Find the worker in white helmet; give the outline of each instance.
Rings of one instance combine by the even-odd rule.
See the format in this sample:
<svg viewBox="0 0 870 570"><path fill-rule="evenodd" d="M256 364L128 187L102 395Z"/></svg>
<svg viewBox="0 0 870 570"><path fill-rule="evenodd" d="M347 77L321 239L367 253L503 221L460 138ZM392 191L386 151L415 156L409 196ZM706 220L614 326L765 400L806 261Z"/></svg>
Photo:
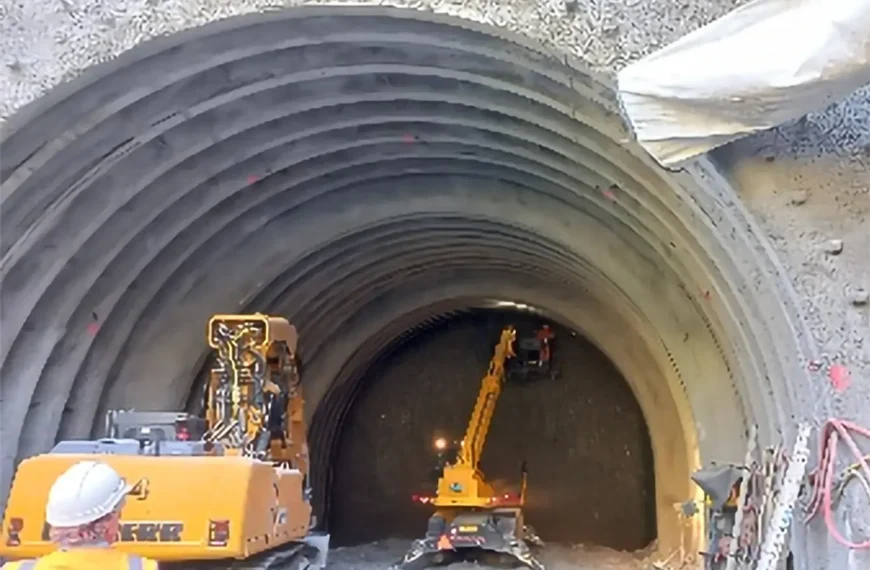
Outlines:
<svg viewBox="0 0 870 570"><path fill-rule="evenodd" d="M7 563L1 570L159 570L156 561L124 553L112 548L118 537L120 514L130 487L122 477L109 465L94 461L83 461L75 464L60 475L50 489L46 509L46 521L50 526L50 536L53 543L57 545L57 550L41 558Z"/></svg>

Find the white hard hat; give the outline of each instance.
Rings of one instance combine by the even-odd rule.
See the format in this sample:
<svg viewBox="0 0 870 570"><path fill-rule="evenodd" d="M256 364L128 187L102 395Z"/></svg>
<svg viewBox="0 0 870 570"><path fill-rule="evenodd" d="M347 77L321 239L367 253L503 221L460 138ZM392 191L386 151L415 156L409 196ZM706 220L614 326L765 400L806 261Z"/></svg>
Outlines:
<svg viewBox="0 0 870 570"><path fill-rule="evenodd" d="M83 461L73 465L56 480L49 492L46 508L46 522L51 526L63 528L79 526L93 522L112 512L122 501L132 487L110 466L104 463L93 461Z"/></svg>

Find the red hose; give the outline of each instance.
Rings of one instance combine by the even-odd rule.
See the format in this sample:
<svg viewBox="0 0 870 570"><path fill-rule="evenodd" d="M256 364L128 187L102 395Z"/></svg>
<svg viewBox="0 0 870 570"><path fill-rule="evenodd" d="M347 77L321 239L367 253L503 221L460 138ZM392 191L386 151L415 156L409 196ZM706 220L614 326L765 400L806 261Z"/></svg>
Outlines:
<svg viewBox="0 0 870 570"><path fill-rule="evenodd" d="M870 540L859 543L852 543L844 537L836 526L833 519L832 498L834 472L837 461L838 444L841 438L853 453L861 470L860 476L870 482L870 466L853 438L851 432L870 438L870 430L852 422L836 419L830 419L824 424L819 440L819 450L820 464L813 476L814 486L805 521L811 520L821 509L827 529L833 538L840 544L851 549L870 549Z"/></svg>

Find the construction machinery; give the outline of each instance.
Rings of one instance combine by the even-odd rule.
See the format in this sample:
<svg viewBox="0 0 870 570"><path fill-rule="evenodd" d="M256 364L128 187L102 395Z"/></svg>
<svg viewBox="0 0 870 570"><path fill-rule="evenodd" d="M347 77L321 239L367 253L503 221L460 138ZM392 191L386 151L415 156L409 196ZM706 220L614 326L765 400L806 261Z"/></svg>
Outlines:
<svg viewBox="0 0 870 570"><path fill-rule="evenodd" d="M174 412L111 411L107 416L106 439L59 442L50 452L21 461L14 477L0 535L0 556L13 559L38 557L52 550L44 518L46 498L53 481L72 464L87 459L107 462L132 485L122 516L118 549L160 561L161 569L210 570L298 570L323 568L330 536L314 532L315 518L312 514L306 426L303 411L303 396L296 355L298 331L284 319L256 314L250 315L216 315L209 320L207 339L215 354L207 381L205 419Z"/></svg>
<svg viewBox="0 0 870 570"><path fill-rule="evenodd" d="M559 372L553 361L553 347L555 340L555 331L547 324L542 324L532 335L522 336L516 341L516 356L507 363L507 375L510 380L523 382L540 378L548 378L552 380L558 378Z"/></svg>
<svg viewBox="0 0 870 570"><path fill-rule="evenodd" d="M519 563L534 570L545 570L532 552L529 545L542 546L542 541L524 521L522 509L525 501L527 476L524 463L521 472L521 491L517 494L507 494L497 491L487 483L480 467L480 460L498 399L506 379L505 362L514 356L515 328L508 327L503 330L484 378L463 439L456 450L455 459L444 464L434 497L414 497L417 501L434 505L436 510L429 520L425 537L414 541L401 562L396 565L399 570L419 570L430 566L448 564L463 558L493 555ZM435 443L440 452L447 449L447 441L440 437Z"/></svg>

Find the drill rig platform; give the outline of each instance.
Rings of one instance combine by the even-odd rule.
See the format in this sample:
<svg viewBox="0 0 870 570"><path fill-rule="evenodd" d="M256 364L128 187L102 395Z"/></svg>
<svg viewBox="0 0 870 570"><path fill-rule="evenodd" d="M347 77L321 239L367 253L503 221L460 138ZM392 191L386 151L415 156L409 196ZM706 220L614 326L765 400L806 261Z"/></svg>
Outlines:
<svg viewBox="0 0 870 570"><path fill-rule="evenodd" d="M316 520L312 514L309 463L301 381L296 360L297 331L287 320L255 313L251 315L216 315L209 321L207 339L216 356L208 377L205 419L176 412L112 411L107 416L106 439L61 441L50 452L21 461L14 478L0 535L0 556L14 560L41 556L53 550L44 520L44 509L49 489L57 477L78 460L97 460L113 466L132 486L122 513L118 550L158 560L161 570L313 570L325 567L330 535L314 532Z"/></svg>
<svg viewBox="0 0 870 570"><path fill-rule="evenodd" d="M393 567L397 570L420 570L431 566L448 564L470 557L495 557L523 565L533 570L545 570L543 565L533 554L529 545L542 546L543 542L524 521L523 512L527 483L525 463L521 473L521 490L518 496L497 493L486 481L480 467L480 460L499 396L506 378L505 362L514 356L515 328L507 327L502 332L482 384L455 461L445 465L438 481L436 495L426 502L435 506L436 510L429 520L425 537L414 541L401 562Z"/></svg>

